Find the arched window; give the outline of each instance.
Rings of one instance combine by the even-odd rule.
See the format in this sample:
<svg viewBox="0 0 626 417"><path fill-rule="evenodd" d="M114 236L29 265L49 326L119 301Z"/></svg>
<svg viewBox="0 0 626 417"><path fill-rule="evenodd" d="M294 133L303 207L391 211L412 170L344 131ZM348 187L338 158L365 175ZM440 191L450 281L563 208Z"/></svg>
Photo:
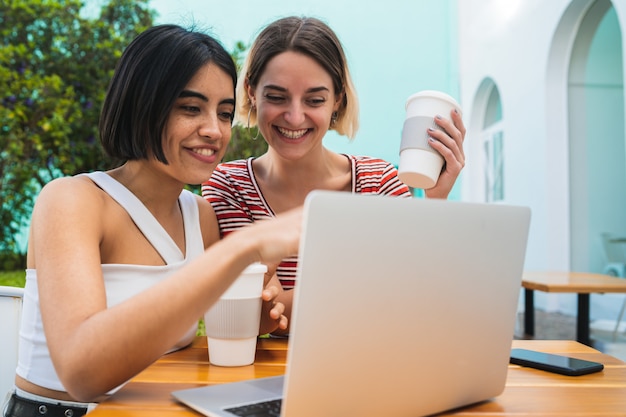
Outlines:
<svg viewBox="0 0 626 417"><path fill-rule="evenodd" d="M485 200L488 202L503 201L505 196L504 183L504 165L503 142L502 115L502 107L498 88L493 84L489 93L483 121L482 132L483 157Z"/></svg>

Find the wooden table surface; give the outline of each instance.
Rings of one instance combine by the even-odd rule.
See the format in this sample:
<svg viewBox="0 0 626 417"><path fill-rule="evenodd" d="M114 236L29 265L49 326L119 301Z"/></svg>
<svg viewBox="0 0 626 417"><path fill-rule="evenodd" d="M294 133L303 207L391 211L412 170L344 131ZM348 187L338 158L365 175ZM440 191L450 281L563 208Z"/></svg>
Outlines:
<svg viewBox="0 0 626 417"><path fill-rule="evenodd" d="M626 416L626 364L618 359L604 354L590 347L574 341L514 340L513 347L531 349L551 353L556 353L603 363L606 367L602 372L578 377L568 377L510 364L505 392L492 400L440 415L469 416L489 415L494 416L579 416L583 415L604 416ZM255 364L246 367L228 368L209 365L208 360L206 337L197 337L191 347L165 356L134 378L111 398L99 405L89 416L95 417L110 416L198 416L196 412L175 401L170 395L171 391L240 380L284 374L288 343L287 339L259 339Z"/></svg>
<svg viewBox="0 0 626 417"><path fill-rule="evenodd" d="M601 274L582 272L556 271L527 271L523 273L522 282L522 286L527 289L557 293L626 293L626 279Z"/></svg>
<svg viewBox="0 0 626 417"><path fill-rule="evenodd" d="M582 272L560 271L524 271L522 278L522 286L525 291L524 332L530 337L534 336L534 291L539 291L555 293L577 293L577 341L587 345L593 345L590 336L590 293L626 293L626 279L619 278L601 274Z"/></svg>

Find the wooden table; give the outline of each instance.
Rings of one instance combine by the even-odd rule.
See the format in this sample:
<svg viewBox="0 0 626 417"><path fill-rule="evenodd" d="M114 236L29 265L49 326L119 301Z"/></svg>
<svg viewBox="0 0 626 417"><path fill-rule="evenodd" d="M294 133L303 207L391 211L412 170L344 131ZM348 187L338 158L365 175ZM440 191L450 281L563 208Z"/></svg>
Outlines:
<svg viewBox="0 0 626 417"><path fill-rule="evenodd" d="M626 293L626 280L606 275L582 272L550 271L544 272L523 272L522 285L525 291L524 333L529 336L534 336L534 291L539 291L557 293L576 293L578 297L577 314L577 341L591 346L589 322L590 322L590 293Z"/></svg>
<svg viewBox="0 0 626 417"><path fill-rule="evenodd" d="M575 415L613 416L626 415L626 363L575 341L515 340L512 347L532 349L550 353L556 353L603 363L605 367L603 372L577 377L568 377L510 364L504 393L492 400L445 413L440 416L536 416L569 417ZM191 347L165 356L137 376L111 398L100 404L89 417L112 416L167 417L200 416L196 412L175 401L170 395L172 391L200 386L284 374L288 343L286 339L259 339L255 365L236 368L216 367L208 364L206 337L197 337Z"/></svg>

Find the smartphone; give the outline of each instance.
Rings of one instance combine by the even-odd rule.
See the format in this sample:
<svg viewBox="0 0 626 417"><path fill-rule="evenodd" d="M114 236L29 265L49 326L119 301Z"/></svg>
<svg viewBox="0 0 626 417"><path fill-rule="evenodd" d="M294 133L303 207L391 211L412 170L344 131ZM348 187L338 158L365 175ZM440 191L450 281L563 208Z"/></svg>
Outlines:
<svg viewBox="0 0 626 417"><path fill-rule="evenodd" d="M525 349L511 349L510 363L542 370L555 373L571 376L578 376L601 371L605 367L601 363L583 360L560 355L544 353Z"/></svg>

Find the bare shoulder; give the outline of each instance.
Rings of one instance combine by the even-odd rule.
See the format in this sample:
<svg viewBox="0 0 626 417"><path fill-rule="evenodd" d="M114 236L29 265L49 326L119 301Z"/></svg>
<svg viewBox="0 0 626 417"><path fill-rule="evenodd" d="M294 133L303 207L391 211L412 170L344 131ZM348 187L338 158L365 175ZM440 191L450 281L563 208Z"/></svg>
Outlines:
<svg viewBox="0 0 626 417"><path fill-rule="evenodd" d="M106 212L112 208L107 194L86 176L80 175L78 176L58 178L46 184L41 191L35 201L31 224L38 230L48 230L54 233L56 229L62 229L64 234L69 235L71 230L77 230L84 234L91 232L98 236L102 234L102 227L107 217Z"/></svg>
<svg viewBox="0 0 626 417"><path fill-rule="evenodd" d="M102 190L98 187L86 176L79 175L70 177L63 177L55 179L45 185L40 192L37 198L35 207L55 209L54 208L70 211L81 210L87 208L95 208L102 207L102 202L104 195Z"/></svg>
<svg viewBox="0 0 626 417"><path fill-rule="evenodd" d="M203 239L205 244L205 248L207 248L217 241L220 239L219 228L216 216L211 204L206 199L199 195L195 195L198 204L200 221Z"/></svg>
<svg viewBox="0 0 626 417"><path fill-rule="evenodd" d="M52 253L50 247L55 247L60 251L67 247L78 248L88 248L92 242L96 247L102 236L103 230L103 221L107 216L103 215L107 207L102 191L87 176L75 176L58 178L46 184L37 196L31 218L28 251L28 261L29 267L35 267L36 262L35 257L36 248L46 248L46 253Z"/></svg>

